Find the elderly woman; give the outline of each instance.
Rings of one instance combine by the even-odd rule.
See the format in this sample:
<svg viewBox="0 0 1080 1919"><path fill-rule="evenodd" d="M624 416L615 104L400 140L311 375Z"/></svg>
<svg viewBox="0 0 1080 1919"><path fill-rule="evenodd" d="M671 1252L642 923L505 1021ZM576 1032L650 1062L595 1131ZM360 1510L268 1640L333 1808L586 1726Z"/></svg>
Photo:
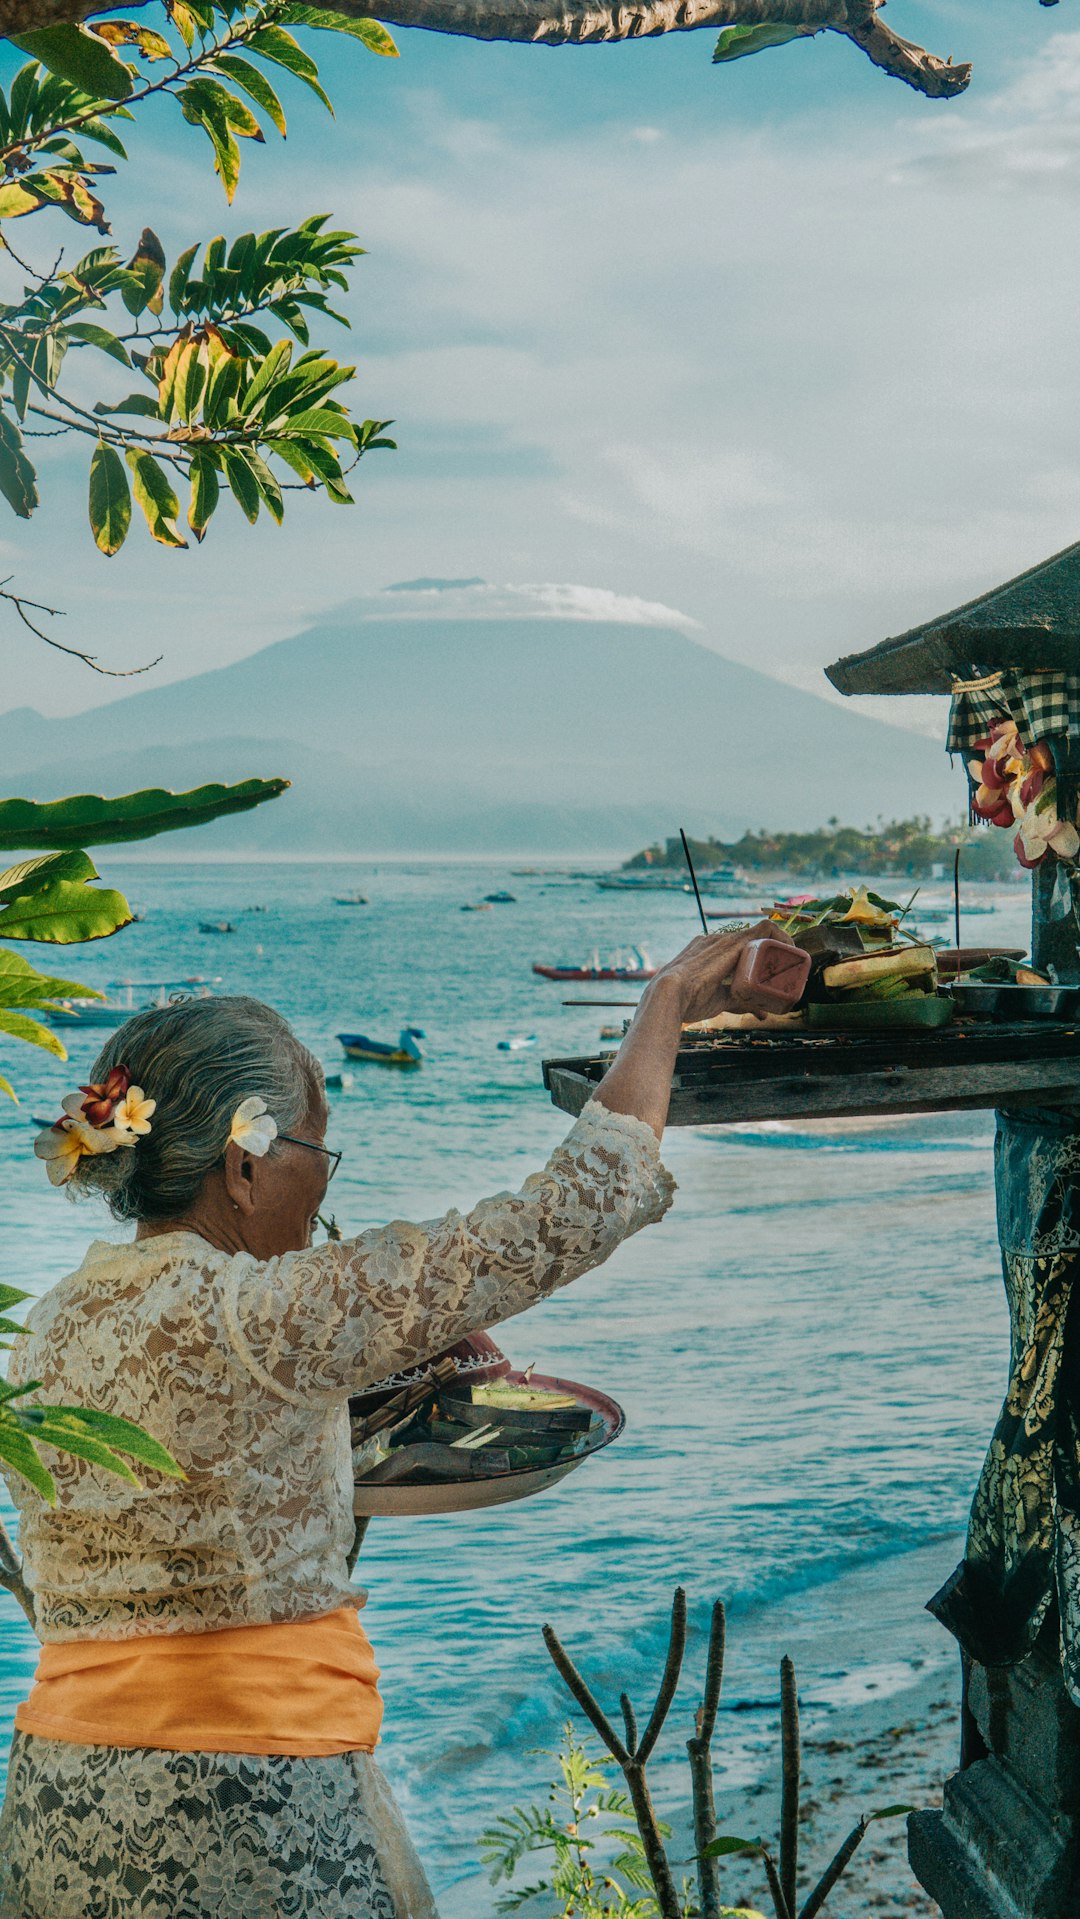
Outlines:
<svg viewBox="0 0 1080 1919"><path fill-rule="evenodd" d="M170 1449L187 1476L133 1487L75 1459L59 1460L54 1510L12 1479L43 1649L30 1699L19 1708L0 1832L0 1917L10 1919L436 1919L431 1894L373 1754L381 1716L375 1666L346 1567L353 1530L348 1396L505 1319L603 1262L624 1238L665 1213L674 1187L657 1156L681 1026L724 1010L745 935L699 938L654 978L607 1076L560 1147L523 1188L421 1226L402 1222L312 1249L311 1235L336 1156L324 1143L327 1112L320 1066L273 1010L249 998L187 1002L135 1015L109 1040L94 1069L94 1087L65 1101L66 1118L38 1142L53 1182L105 1197L117 1219L137 1222L132 1242L93 1242L81 1266L38 1301L11 1361L11 1379L39 1381L43 1400L94 1407L139 1422Z"/></svg>

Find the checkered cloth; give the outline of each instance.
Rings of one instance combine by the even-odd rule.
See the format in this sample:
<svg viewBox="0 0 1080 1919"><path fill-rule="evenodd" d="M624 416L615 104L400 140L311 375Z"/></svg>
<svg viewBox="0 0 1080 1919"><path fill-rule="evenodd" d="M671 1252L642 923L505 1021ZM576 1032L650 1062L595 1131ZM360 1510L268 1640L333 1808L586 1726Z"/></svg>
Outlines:
<svg viewBox="0 0 1080 1919"><path fill-rule="evenodd" d="M992 724L1006 717L1013 718L1025 746L1047 737L1065 735L1080 739L1080 674L1053 669L1028 673L1006 670L954 685L948 740L948 752L967 754L976 740L984 738Z"/></svg>

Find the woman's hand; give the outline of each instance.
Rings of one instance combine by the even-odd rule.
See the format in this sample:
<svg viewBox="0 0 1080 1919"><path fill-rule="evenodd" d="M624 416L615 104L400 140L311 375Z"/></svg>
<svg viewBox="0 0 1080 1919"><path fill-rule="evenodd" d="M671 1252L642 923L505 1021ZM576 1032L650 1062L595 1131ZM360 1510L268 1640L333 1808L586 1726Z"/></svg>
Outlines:
<svg viewBox="0 0 1080 1919"><path fill-rule="evenodd" d="M730 981L744 947L753 940L766 937L791 944L790 937L773 922L765 920L737 932L710 934L695 938L681 953L658 972L647 987L614 1062L596 1090L596 1099L611 1110L643 1119L661 1138L667 1117L672 1077L683 1026L730 1010L762 1014L770 1009L750 995L735 997Z"/></svg>
<svg viewBox="0 0 1080 1919"><path fill-rule="evenodd" d="M736 931L698 936L657 974L645 997L658 986L674 986L679 996L682 1023L691 1023L712 1018L725 1011L751 1012L761 1015L775 1007L757 1002L753 993L734 998L730 983L744 946L763 937L784 944L793 944L790 935L774 922L765 919L749 927Z"/></svg>

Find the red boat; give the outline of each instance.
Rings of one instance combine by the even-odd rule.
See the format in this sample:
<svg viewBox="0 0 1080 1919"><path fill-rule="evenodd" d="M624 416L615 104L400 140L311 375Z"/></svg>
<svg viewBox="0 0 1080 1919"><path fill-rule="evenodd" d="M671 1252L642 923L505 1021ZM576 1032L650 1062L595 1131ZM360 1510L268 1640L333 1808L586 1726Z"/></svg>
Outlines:
<svg viewBox="0 0 1080 1919"><path fill-rule="evenodd" d="M561 982L607 982L644 983L653 978L657 970L643 949L634 948L626 961L617 956L606 963L602 962L597 951L588 965L545 965L534 962L532 972L542 977Z"/></svg>

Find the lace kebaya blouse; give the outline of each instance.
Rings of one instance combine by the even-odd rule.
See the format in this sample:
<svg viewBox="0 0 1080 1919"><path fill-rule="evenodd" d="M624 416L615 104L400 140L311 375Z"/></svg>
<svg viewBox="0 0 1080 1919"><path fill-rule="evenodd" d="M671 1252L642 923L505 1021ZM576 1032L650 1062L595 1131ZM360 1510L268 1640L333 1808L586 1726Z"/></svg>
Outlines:
<svg viewBox="0 0 1080 1919"><path fill-rule="evenodd" d="M522 1188L425 1224L395 1222L350 1239L264 1261L218 1251L196 1233L176 1232L125 1245L93 1242L81 1267L38 1300L10 1357L11 1382L41 1381L41 1400L109 1411L139 1423L169 1448L188 1474L184 1483L147 1473L141 1490L64 1454L49 1455L58 1501L52 1510L15 1475L8 1476L41 1638L56 1641L203 1631L314 1618L364 1599L349 1583L345 1559L354 1534L348 1395L428 1359L469 1334L503 1321L603 1262L626 1237L664 1215L675 1191L650 1127L591 1100L565 1140Z"/></svg>

